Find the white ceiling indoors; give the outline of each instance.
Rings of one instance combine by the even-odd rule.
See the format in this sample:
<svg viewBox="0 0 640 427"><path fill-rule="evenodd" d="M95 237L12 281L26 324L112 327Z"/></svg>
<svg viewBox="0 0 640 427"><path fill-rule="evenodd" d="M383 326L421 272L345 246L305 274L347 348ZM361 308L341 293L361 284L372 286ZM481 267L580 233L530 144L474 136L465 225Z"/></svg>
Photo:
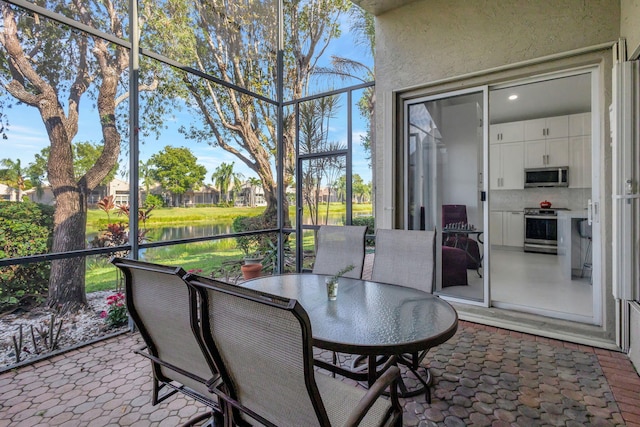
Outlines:
<svg viewBox="0 0 640 427"><path fill-rule="evenodd" d="M575 76L566 77L500 89L490 91L489 106L490 124L498 123L587 112L591 110L591 75L587 73ZM518 99L512 100L507 98L512 95L517 95Z"/></svg>

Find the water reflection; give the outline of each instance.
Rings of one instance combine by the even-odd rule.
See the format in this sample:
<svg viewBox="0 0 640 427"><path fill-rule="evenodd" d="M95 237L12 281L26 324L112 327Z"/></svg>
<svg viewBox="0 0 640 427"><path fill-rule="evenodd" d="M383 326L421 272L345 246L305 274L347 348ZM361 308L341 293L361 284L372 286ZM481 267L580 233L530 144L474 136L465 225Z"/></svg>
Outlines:
<svg viewBox="0 0 640 427"><path fill-rule="evenodd" d="M231 223L225 224L221 224L194 225L173 226L169 227L150 228L147 234L148 240L152 242L183 239L187 238L201 237L232 233L232 228Z"/></svg>

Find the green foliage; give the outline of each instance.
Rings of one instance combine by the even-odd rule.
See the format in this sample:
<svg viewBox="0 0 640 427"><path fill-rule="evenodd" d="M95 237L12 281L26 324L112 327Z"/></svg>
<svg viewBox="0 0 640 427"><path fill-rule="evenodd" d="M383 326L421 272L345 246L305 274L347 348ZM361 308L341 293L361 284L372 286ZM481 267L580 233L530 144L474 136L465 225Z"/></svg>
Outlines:
<svg viewBox="0 0 640 427"><path fill-rule="evenodd" d="M197 158L188 148L182 147L177 148L170 146L166 146L163 150L151 156L149 160L152 166L151 175L165 189L175 194L182 194L203 184L207 170L204 166L197 164Z"/></svg>
<svg viewBox="0 0 640 427"><path fill-rule="evenodd" d="M233 202L229 202L228 195L230 188L232 188L234 196L241 188L241 179L244 176L240 173L233 171L235 162L229 164L222 162L215 170L211 177L216 187L220 192L221 199L225 200L225 203L233 205Z"/></svg>
<svg viewBox="0 0 640 427"><path fill-rule="evenodd" d="M367 226L366 234L374 234L375 232L375 226L374 217L372 216L364 216L360 217L356 217L352 219L352 225L359 226Z"/></svg>
<svg viewBox="0 0 640 427"><path fill-rule="evenodd" d="M148 194L150 195L147 195L144 202L144 206L147 207L155 206L156 207L163 207L164 205L164 201L162 197L158 195L152 194Z"/></svg>
<svg viewBox="0 0 640 427"><path fill-rule="evenodd" d="M103 150L104 146L99 144L94 144L90 142L75 142L72 146L72 154L74 175L77 180L86 174L89 169L96 163ZM44 147L40 153L36 154L34 162L30 163L28 169L30 176L35 177L40 181L46 180L47 174L47 165L50 153L50 147ZM102 180L101 185L105 185L113 180L117 173L119 168L118 162L116 163L106 177Z"/></svg>
<svg viewBox="0 0 640 427"><path fill-rule="evenodd" d="M266 234L257 234L246 236L236 237L237 246L243 251L245 257L251 255L259 253L263 255L270 250L273 237ZM241 232L263 230L269 228L263 216L250 217L242 216L234 218L232 225L233 232Z"/></svg>
<svg viewBox="0 0 640 427"><path fill-rule="evenodd" d="M125 324L128 320L128 315L125 303L125 295L120 292L107 297L107 310L101 313L101 317L106 319L107 322L110 327L117 327Z"/></svg>
<svg viewBox="0 0 640 427"><path fill-rule="evenodd" d="M16 203L0 201L0 258L11 258L46 253L50 252L53 229L53 207L29 202ZM50 267L49 263L35 263L29 264L0 267L0 312L18 305L38 302L47 296Z"/></svg>

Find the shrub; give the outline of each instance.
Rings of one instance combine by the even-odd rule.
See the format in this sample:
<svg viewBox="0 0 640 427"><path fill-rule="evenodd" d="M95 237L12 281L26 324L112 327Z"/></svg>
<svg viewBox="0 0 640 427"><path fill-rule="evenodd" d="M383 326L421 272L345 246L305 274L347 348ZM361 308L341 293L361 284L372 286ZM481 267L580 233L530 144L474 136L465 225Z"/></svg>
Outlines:
<svg viewBox="0 0 640 427"><path fill-rule="evenodd" d="M153 206L158 207L163 207L164 205L164 201L162 197L158 195L153 194L149 194L145 199L144 203L144 207L148 208L149 207Z"/></svg>
<svg viewBox="0 0 640 427"><path fill-rule="evenodd" d="M271 250L272 244L274 237L267 234L257 234L255 235L235 237L237 245L243 252L245 256L258 252L264 255L267 252ZM234 232L256 231L271 228L263 216L255 216L251 217L243 216L239 216L233 219L232 228Z"/></svg>
<svg viewBox="0 0 640 427"><path fill-rule="evenodd" d="M107 322L110 327L117 327L126 324L128 320L128 314L125 303L125 295L120 292L107 297L107 310L101 313L101 317L106 319Z"/></svg>
<svg viewBox="0 0 640 427"><path fill-rule="evenodd" d="M352 219L352 225L359 226L367 226L367 229L366 234L374 234L375 232L375 228L374 217L372 216L363 216L361 217L356 217Z"/></svg>
<svg viewBox="0 0 640 427"><path fill-rule="evenodd" d="M10 202L0 201L0 258L4 259L46 253L50 252L53 232L53 207L30 202ZM48 281L50 273L50 264L41 262L29 264L0 267L0 311L4 311L19 305L24 305L39 302L46 297L48 289Z"/></svg>

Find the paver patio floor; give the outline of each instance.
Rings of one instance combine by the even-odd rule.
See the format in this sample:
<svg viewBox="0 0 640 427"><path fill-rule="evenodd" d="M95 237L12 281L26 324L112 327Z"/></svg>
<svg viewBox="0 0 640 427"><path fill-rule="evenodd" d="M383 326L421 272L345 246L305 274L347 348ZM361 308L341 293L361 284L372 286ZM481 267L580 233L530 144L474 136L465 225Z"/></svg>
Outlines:
<svg viewBox="0 0 640 427"><path fill-rule="evenodd" d="M425 361L434 375L432 404L427 404L423 395L403 400L405 426L522 425L610 426L617 425L640 426L640 380L626 355L614 352L521 334L461 321L458 332L450 341L430 351ZM154 407L150 404L151 388L150 362L131 351L141 344L141 338L136 333L128 333L26 366L0 374L0 426L177 426L205 409L202 405L188 398L177 395Z"/></svg>

